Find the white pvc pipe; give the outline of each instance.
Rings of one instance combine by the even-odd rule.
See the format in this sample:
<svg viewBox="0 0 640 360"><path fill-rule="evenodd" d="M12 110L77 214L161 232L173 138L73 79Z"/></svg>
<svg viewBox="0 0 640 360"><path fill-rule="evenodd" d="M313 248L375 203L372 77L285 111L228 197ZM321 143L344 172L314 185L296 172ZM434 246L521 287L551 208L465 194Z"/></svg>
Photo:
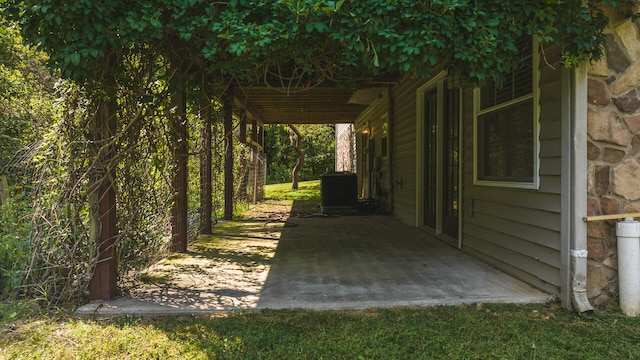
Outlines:
<svg viewBox="0 0 640 360"><path fill-rule="evenodd" d="M620 307L624 314L631 316L636 316L640 314L640 222L634 221L633 218L627 218L623 221L617 222L616 234L617 236L618 261L618 271L619 287Z"/></svg>

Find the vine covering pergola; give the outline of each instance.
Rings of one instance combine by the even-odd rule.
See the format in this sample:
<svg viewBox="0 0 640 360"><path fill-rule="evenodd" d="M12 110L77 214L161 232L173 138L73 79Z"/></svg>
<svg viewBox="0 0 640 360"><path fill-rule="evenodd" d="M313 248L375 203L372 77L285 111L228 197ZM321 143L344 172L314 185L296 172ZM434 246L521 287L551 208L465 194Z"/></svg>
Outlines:
<svg viewBox="0 0 640 360"><path fill-rule="evenodd" d="M573 66L599 58L602 54L603 32L612 19L631 15L636 4L634 0L507 1L487 0L339 0L335 1L289 0L164 0L122 1L0 0L0 7L6 26L20 26L25 41L38 46L50 55L50 68L86 89L93 104L87 135L94 145L89 201L94 221L91 241L95 243L97 255L90 282L90 299L106 299L114 297L117 291L116 241L118 232L114 183L118 171L110 164L120 151L112 140L117 127L130 124L136 115L125 117L118 111L124 93L132 92L131 79L145 92L135 94L140 102L157 102L171 119L174 196L170 250L180 252L187 248L187 93L201 99L201 118L211 120L207 111L214 98L223 104L227 145L225 156L226 195L232 182L231 120L235 111L243 121L253 121L255 141L260 123L327 122L352 122L363 107L345 102L355 89L386 79L408 76L429 76L436 64L445 64L450 75L471 84L477 84L489 79L496 80L514 64L515 40L524 35L536 36L541 44L560 44L563 50L562 65ZM125 63L154 69L155 78L140 77ZM169 99L157 99L157 87L166 88ZM204 152L203 166L211 168L211 161ZM224 217L231 217L232 209L227 202ZM203 218L211 218L211 214L202 213ZM327 100L333 109L327 112Z"/></svg>

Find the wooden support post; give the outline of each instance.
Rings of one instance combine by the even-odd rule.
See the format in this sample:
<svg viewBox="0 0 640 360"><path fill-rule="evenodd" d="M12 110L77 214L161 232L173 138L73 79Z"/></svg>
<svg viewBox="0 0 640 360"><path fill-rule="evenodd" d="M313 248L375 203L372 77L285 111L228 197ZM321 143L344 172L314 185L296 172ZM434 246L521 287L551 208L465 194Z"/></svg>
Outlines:
<svg viewBox="0 0 640 360"><path fill-rule="evenodd" d="M257 120L253 119L252 122L251 140L252 144L257 145L258 143L258 125Z"/></svg>
<svg viewBox="0 0 640 360"><path fill-rule="evenodd" d="M200 105L200 116L202 124L201 137L200 170L200 234L210 234L212 230L212 112L212 107L211 100L204 88L206 84L203 80L203 86Z"/></svg>
<svg viewBox="0 0 640 360"><path fill-rule="evenodd" d="M176 166L173 180L174 196L174 204L172 210L172 237L170 245L170 251L175 252L185 252L187 249L187 235L188 231L187 216L188 205L187 198L187 186L188 174L187 170L188 156L188 127L186 113L186 93L182 66L179 59L176 59L177 64L172 62L172 75L170 81L172 102L172 106L175 110L172 121L173 135L173 155Z"/></svg>
<svg viewBox="0 0 640 360"><path fill-rule="evenodd" d="M117 282L118 276L116 247L115 245L117 237L116 194L110 181L101 185L97 193L98 203L98 221L101 228L99 232L98 261L95 267L94 272L89 285L89 296L90 300L106 300L114 298L117 294Z"/></svg>
<svg viewBox="0 0 640 360"><path fill-rule="evenodd" d="M234 200L234 186L233 188L234 179L233 136L233 89L231 86L225 94L223 101L224 111L225 152L224 173L224 198L225 202L224 209L224 220L232 220L233 216Z"/></svg>
<svg viewBox="0 0 640 360"><path fill-rule="evenodd" d="M259 127L259 133L258 142L262 150L263 148L264 150L264 144L265 136L264 125L260 126Z"/></svg>
<svg viewBox="0 0 640 360"><path fill-rule="evenodd" d="M264 155L265 151L264 147L265 141L265 128L264 123L260 128L260 134L259 141L260 147L258 150L258 171L256 171L256 179L257 183L256 186L257 200L260 201L264 199L264 191L266 163L266 158Z"/></svg>
<svg viewBox="0 0 640 360"><path fill-rule="evenodd" d="M0 176L0 204L2 204L6 202L9 198L9 193L7 177L5 176Z"/></svg>
<svg viewBox="0 0 640 360"><path fill-rule="evenodd" d="M252 155L253 159L252 190L252 203L255 204L262 198L258 192L259 186L258 182L260 170L260 155L264 140L263 135L263 127L258 125L258 123L255 119L252 123Z"/></svg>
<svg viewBox="0 0 640 360"><path fill-rule="evenodd" d="M244 115L240 117L239 132L239 139L241 143L246 143L247 141L247 135L246 130L247 124L246 119L246 115L242 114Z"/></svg>
<svg viewBox="0 0 640 360"><path fill-rule="evenodd" d="M253 144L251 145L252 159L252 165L251 170L252 172L251 177L252 181L251 186L252 195L251 200L252 204L256 204L258 202L257 185L257 178L259 163L259 148Z"/></svg>
<svg viewBox="0 0 640 360"><path fill-rule="evenodd" d="M114 298L117 294L117 288L118 270L117 263L116 242L118 235L116 209L116 193L113 185L115 181L115 168L111 162L115 154L111 141L116 132L117 126L117 113L114 99L102 103L93 123L92 134L96 143L100 147L107 147L102 149L95 149L96 161L101 171L91 176L95 186L93 191L90 195L90 204L93 211L91 226L92 241L97 242L98 258L89 285L89 300L106 300Z"/></svg>

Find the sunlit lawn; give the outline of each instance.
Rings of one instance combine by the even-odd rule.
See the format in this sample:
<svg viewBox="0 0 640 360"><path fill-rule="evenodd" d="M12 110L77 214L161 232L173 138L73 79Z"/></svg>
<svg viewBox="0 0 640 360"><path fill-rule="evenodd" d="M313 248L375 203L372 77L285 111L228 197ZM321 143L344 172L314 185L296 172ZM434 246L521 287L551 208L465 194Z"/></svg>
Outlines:
<svg viewBox="0 0 640 360"><path fill-rule="evenodd" d="M640 320L612 313L598 313L581 316L552 305L477 305L469 306L387 309L374 309L363 311L314 311L288 310L235 313L209 317L193 317L146 319L135 318L79 320L69 315L42 315L2 321L0 333L0 359L287 359L636 359L640 357Z"/></svg>
<svg viewBox="0 0 640 360"><path fill-rule="evenodd" d="M265 199L284 200L289 200L309 202L320 203L320 180L309 181L299 182L298 190L291 190L291 183L277 184L265 185Z"/></svg>

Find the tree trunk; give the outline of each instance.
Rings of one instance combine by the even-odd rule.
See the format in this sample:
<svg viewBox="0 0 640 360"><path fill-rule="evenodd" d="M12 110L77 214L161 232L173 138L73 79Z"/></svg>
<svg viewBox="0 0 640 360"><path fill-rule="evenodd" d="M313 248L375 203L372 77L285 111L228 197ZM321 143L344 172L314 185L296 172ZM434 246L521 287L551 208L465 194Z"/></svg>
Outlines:
<svg viewBox="0 0 640 360"><path fill-rule="evenodd" d="M303 166L305 159L305 155L301 147L302 143L302 136L298 129L293 125L289 123L290 131L290 140L291 144L298 155L298 160L292 171L292 190L298 190L299 172Z"/></svg>

